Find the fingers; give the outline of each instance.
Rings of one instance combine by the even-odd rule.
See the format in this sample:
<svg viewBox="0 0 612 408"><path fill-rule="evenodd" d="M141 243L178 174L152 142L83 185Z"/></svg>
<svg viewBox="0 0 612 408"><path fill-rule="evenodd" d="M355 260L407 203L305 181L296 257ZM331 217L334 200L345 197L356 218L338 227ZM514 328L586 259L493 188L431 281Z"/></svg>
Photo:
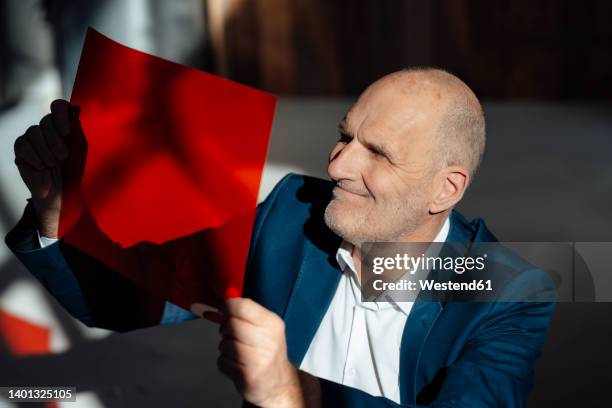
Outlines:
<svg viewBox="0 0 612 408"><path fill-rule="evenodd" d="M249 356L256 355L256 349L252 346L243 343L235 339L229 338L225 338L218 344L218 350L221 355L240 364L249 364Z"/></svg>
<svg viewBox="0 0 612 408"><path fill-rule="evenodd" d="M38 170L43 170L45 166L43 162L29 140L27 135L33 131L29 130L38 126L34 126L29 128L24 135L20 136L15 142L14 146L14 150L16 158L15 161L17 165L21 165L25 164L30 166Z"/></svg>
<svg viewBox="0 0 612 408"><path fill-rule="evenodd" d="M248 298L231 298L226 300L226 302L223 308L224 314L258 325L268 325L269 322L279 317L274 314L256 302Z"/></svg>
<svg viewBox="0 0 612 408"><path fill-rule="evenodd" d="M191 313L198 316L202 316L205 311L209 309L207 306L201 303L194 303L190 305L190 309Z"/></svg>
<svg viewBox="0 0 612 408"><path fill-rule="evenodd" d="M252 324L243 320L230 316L220 325L219 331L223 338L230 338L235 339L246 345L256 346L266 339L261 338L258 328Z"/></svg>
<svg viewBox="0 0 612 408"><path fill-rule="evenodd" d="M51 112L54 124L57 129L62 137L67 137L70 132L70 128L71 112L75 108L69 102L64 100L59 99L51 102Z"/></svg>
<svg viewBox="0 0 612 408"><path fill-rule="evenodd" d="M33 126L28 129L25 135L31 145L34 149L46 168L51 168L56 166L58 162L51 151L46 141L46 138L41 127L42 126Z"/></svg>
<svg viewBox="0 0 612 408"><path fill-rule="evenodd" d="M54 168L63 160L67 157L67 151L66 147L57 141L58 137L55 131L49 127L49 123L50 119L42 119L41 125L29 127L25 134L16 140L14 147L16 157L15 162L19 165L26 164L38 170L46 168ZM50 140L57 152L57 156L53 152L47 140Z"/></svg>
<svg viewBox="0 0 612 408"><path fill-rule="evenodd" d="M233 381L241 393L249 401L254 402L266 399L270 392L284 388L287 384L291 384L291 373L295 370L289 361L287 355L284 323L279 316L247 298L228 298L223 308L226 319L221 325L219 329L222 339L218 347L220 356L217 362L219 370ZM293 371L287 368L292 367ZM264 406L267 404L258 404Z"/></svg>
<svg viewBox="0 0 612 408"><path fill-rule="evenodd" d="M206 304L200 303L192 303L190 306L190 310L192 314L199 316L202 316L204 312L209 311L217 311L217 309L213 307Z"/></svg>
<svg viewBox="0 0 612 408"><path fill-rule="evenodd" d="M267 342L266 335L284 335L284 322L279 316L260 305L256 302L247 298L232 298L227 300L219 312L204 311L197 313L208 320L221 324L219 330L220 334L224 337L230 337L236 339L245 344L255 346ZM195 304L192 307L192 312L200 312L202 309L201 305Z"/></svg>
<svg viewBox="0 0 612 408"><path fill-rule="evenodd" d="M236 338L247 343L253 343L257 341L258 334L263 329L275 334L284 333L284 322L279 316L250 299L246 298L229 298L226 302L218 311L211 307L200 303L195 303L191 304L190 309L193 314L213 322L221 325L218 331L224 336L228 336Z"/></svg>
<svg viewBox="0 0 612 408"><path fill-rule="evenodd" d="M44 116L40 123L40 126L43 131L43 135L45 136L45 140L50 151L56 160L60 162L68 158L68 149L65 142L65 138L60 135L53 120L53 114Z"/></svg>
<svg viewBox="0 0 612 408"><path fill-rule="evenodd" d="M30 126L25 133L17 139L14 145L15 155L15 161L18 166L27 165L32 167L37 170L42 170L45 168L53 168L68 158L68 150L66 142L66 138L70 132L71 117L73 119L78 112L78 108L63 100L56 100L51 105L51 113L43 117L38 126Z"/></svg>
<svg viewBox="0 0 612 408"><path fill-rule="evenodd" d="M200 303L194 303L190 305L190 309L191 313L195 315L203 318L210 321L218 324L222 324L225 320L225 316L223 315L214 308L210 306Z"/></svg>

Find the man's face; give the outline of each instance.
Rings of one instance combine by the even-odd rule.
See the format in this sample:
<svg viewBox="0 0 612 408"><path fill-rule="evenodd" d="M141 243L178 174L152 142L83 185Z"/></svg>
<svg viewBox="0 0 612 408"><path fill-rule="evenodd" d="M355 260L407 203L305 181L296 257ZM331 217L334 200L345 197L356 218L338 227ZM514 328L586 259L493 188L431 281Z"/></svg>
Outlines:
<svg viewBox="0 0 612 408"><path fill-rule="evenodd" d="M339 126L340 139L331 151L328 172L335 185L332 198L325 212L325 222L334 232L348 241L358 245L364 242L400 240L404 236L411 233L428 213L432 193L434 136L441 112L441 103L439 93L418 84L400 88L392 80L384 79L369 87L351 109Z"/></svg>

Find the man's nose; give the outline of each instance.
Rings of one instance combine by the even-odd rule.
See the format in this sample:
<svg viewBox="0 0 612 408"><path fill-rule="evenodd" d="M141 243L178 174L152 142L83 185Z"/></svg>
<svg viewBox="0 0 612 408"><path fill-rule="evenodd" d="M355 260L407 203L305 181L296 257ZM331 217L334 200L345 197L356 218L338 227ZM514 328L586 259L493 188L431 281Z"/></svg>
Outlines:
<svg viewBox="0 0 612 408"><path fill-rule="evenodd" d="M337 152L333 152L328 166L328 173L331 179L336 180L352 180L358 178L360 162L359 155L359 145L354 139L351 142L345 145Z"/></svg>

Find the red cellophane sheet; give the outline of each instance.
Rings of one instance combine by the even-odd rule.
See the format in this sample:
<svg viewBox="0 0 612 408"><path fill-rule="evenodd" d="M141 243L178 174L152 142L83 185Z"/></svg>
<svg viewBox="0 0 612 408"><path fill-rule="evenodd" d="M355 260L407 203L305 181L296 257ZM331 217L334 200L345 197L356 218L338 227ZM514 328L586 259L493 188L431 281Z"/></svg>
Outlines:
<svg viewBox="0 0 612 408"><path fill-rule="evenodd" d="M70 156L63 168L63 193L59 234L65 242L85 252L133 281L151 293L186 308L195 301L217 306L221 303L224 291L230 286L242 291L245 266L253 224L258 190L265 161L276 101L273 95L126 47L89 28L83 49L70 103L80 106L81 129L75 124L68 140Z"/></svg>

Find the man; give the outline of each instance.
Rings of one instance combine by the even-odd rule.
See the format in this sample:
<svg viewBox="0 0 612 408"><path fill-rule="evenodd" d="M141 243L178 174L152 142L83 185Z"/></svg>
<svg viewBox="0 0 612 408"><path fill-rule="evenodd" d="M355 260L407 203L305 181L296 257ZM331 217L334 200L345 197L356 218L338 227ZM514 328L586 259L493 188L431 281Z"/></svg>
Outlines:
<svg viewBox="0 0 612 408"><path fill-rule="evenodd" d="M551 302L458 302L364 303L359 295L361 248L365 242L478 242L497 241L480 220L470 223L452 209L462 198L481 160L485 143L485 126L481 106L472 91L457 77L438 69L411 69L387 75L367 88L339 125L340 138L330 154L328 171L332 182L294 175L286 176L258 208L246 270L244 299L231 292L220 315L204 311L203 316L221 323L218 368L234 382L246 401L261 406L300 406L307 404L358 406L522 407L532 386L533 369L551 317ZM78 114L67 102L55 101L50 114L15 142L16 164L33 197L21 221L6 239L9 246L70 312L89 324L124 330L156 323L132 300L139 289L70 246L52 242L57 236L61 190L57 168L68 155L61 139L71 132ZM166 304L163 321L186 319L176 308ZM532 269L523 262L516 261L517 277ZM149 251L144 258L155 258L155 251ZM200 304L191 309L200 315ZM37 232L45 242L37 243ZM107 301L112 292L114 306Z"/></svg>

